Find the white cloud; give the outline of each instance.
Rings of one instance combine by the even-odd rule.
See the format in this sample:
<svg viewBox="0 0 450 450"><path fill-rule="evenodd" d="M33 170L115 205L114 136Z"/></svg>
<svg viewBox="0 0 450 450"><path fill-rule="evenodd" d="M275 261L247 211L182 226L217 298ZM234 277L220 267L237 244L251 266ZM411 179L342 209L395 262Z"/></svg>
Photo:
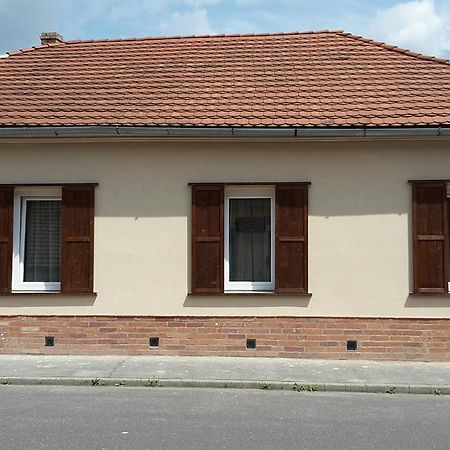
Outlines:
<svg viewBox="0 0 450 450"><path fill-rule="evenodd" d="M266 3L267 4L271 4L276 8L284 6L294 6L292 7L304 5L308 0L275 0L277 1L271 0L235 0L238 7L245 7L257 5Z"/></svg>
<svg viewBox="0 0 450 450"><path fill-rule="evenodd" d="M331 28L342 28L416 51L450 58L450 0L398 0L394 6L376 11L376 5L392 4L392 0L382 0L367 2L359 0L247 0L23 0L0 0L0 54L7 51L39 44L39 33L46 31L57 31L67 39L111 38L155 35L233 33L304 30Z"/></svg>
<svg viewBox="0 0 450 450"><path fill-rule="evenodd" d="M377 39L405 48L431 55L447 57L450 50L450 15L447 11L439 10L436 6L434 0L417 0L399 3L391 7L377 12L369 27L371 35Z"/></svg>
<svg viewBox="0 0 450 450"><path fill-rule="evenodd" d="M258 26L258 24L254 22L243 20L239 18L235 18L233 17L223 23L221 28L219 32L227 34L239 34L252 33L256 33L262 30Z"/></svg>
<svg viewBox="0 0 450 450"><path fill-rule="evenodd" d="M187 5L192 6L196 8L220 3L223 0L183 0Z"/></svg>
<svg viewBox="0 0 450 450"><path fill-rule="evenodd" d="M61 33L64 38L72 39L80 38L83 31L92 23L100 18L104 18L110 11L112 4L105 0L77 0L76 4L71 0L60 0L54 2L49 0L42 0L38 2L34 0L0 0L0 51L13 51L21 48L40 44L39 36L41 32L54 31Z"/></svg>
<svg viewBox="0 0 450 450"><path fill-rule="evenodd" d="M186 35L195 34L199 35L206 34L213 34L214 32L211 27L209 21L208 14L206 9L196 9L186 12L175 12L170 15L168 20L162 23L159 28L163 34L178 35Z"/></svg>
<svg viewBox="0 0 450 450"><path fill-rule="evenodd" d="M58 10L46 6L30 0L21 0L17 2L13 0L5 0L0 3L0 52L17 50L22 47L28 47L32 45L38 45L40 33L44 31L56 31L56 27L58 19ZM22 15L21 11L27 11Z"/></svg>
<svg viewBox="0 0 450 450"><path fill-rule="evenodd" d="M57 31L67 39L111 38L156 35L162 33L167 35L180 34L213 34L208 15L208 8L220 4L224 0L57 0L0 0L0 54L33 45L39 45L39 34L45 31Z"/></svg>
<svg viewBox="0 0 450 450"><path fill-rule="evenodd" d="M261 3L267 2L269 0L236 0L237 5L240 6L250 6L255 5Z"/></svg>

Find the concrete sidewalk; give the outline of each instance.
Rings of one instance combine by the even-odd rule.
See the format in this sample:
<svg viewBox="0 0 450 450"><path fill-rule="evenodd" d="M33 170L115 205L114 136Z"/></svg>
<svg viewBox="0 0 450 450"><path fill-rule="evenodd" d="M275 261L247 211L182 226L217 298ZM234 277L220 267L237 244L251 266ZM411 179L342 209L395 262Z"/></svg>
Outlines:
<svg viewBox="0 0 450 450"><path fill-rule="evenodd" d="M93 386L111 385L122 386L248 388L311 391L382 392L395 393L450 394L450 363L349 361L337 360L314 360L262 358L137 356L98 356L0 355L0 384L88 385Z"/></svg>

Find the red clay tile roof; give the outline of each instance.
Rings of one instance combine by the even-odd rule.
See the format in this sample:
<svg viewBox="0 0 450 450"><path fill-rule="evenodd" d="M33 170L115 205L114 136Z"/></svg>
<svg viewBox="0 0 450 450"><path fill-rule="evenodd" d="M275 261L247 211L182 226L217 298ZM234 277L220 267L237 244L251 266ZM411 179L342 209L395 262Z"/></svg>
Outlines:
<svg viewBox="0 0 450 450"><path fill-rule="evenodd" d="M149 38L95 41L71 41L60 44L43 46L11 53L10 57L0 59L0 126L82 126L86 125L175 126L329 127L342 126L433 126L450 125L450 62L420 55L339 31L276 34Z"/></svg>

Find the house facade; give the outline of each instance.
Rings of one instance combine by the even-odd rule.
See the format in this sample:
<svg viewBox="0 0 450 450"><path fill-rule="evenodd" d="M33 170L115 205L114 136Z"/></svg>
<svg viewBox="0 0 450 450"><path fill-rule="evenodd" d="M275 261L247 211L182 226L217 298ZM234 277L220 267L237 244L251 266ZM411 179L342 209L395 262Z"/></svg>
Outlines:
<svg viewBox="0 0 450 450"><path fill-rule="evenodd" d="M450 64L337 31L312 33L67 42L51 36L40 47L20 51L0 60L0 353L206 355L431 360L450 361L450 305L448 263L448 197L450 193Z"/></svg>

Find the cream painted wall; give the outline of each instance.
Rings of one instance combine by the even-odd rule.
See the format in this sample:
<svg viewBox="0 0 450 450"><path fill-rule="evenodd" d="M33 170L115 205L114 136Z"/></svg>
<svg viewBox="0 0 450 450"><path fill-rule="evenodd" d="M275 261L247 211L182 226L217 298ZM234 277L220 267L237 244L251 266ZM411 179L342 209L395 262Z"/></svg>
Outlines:
<svg viewBox="0 0 450 450"><path fill-rule="evenodd" d="M450 298L408 296L412 286L411 250L411 189L407 179L450 178L450 141L442 141L276 142L129 142L124 139L119 142L56 142L0 143L0 183L61 182L97 182L95 232L95 297L46 295L0 297L0 314L125 315L230 315L432 317L450 317ZM233 296L201 297L188 296L190 277L190 182L216 182L221 181L311 181L309 196L309 285L310 297Z"/></svg>

